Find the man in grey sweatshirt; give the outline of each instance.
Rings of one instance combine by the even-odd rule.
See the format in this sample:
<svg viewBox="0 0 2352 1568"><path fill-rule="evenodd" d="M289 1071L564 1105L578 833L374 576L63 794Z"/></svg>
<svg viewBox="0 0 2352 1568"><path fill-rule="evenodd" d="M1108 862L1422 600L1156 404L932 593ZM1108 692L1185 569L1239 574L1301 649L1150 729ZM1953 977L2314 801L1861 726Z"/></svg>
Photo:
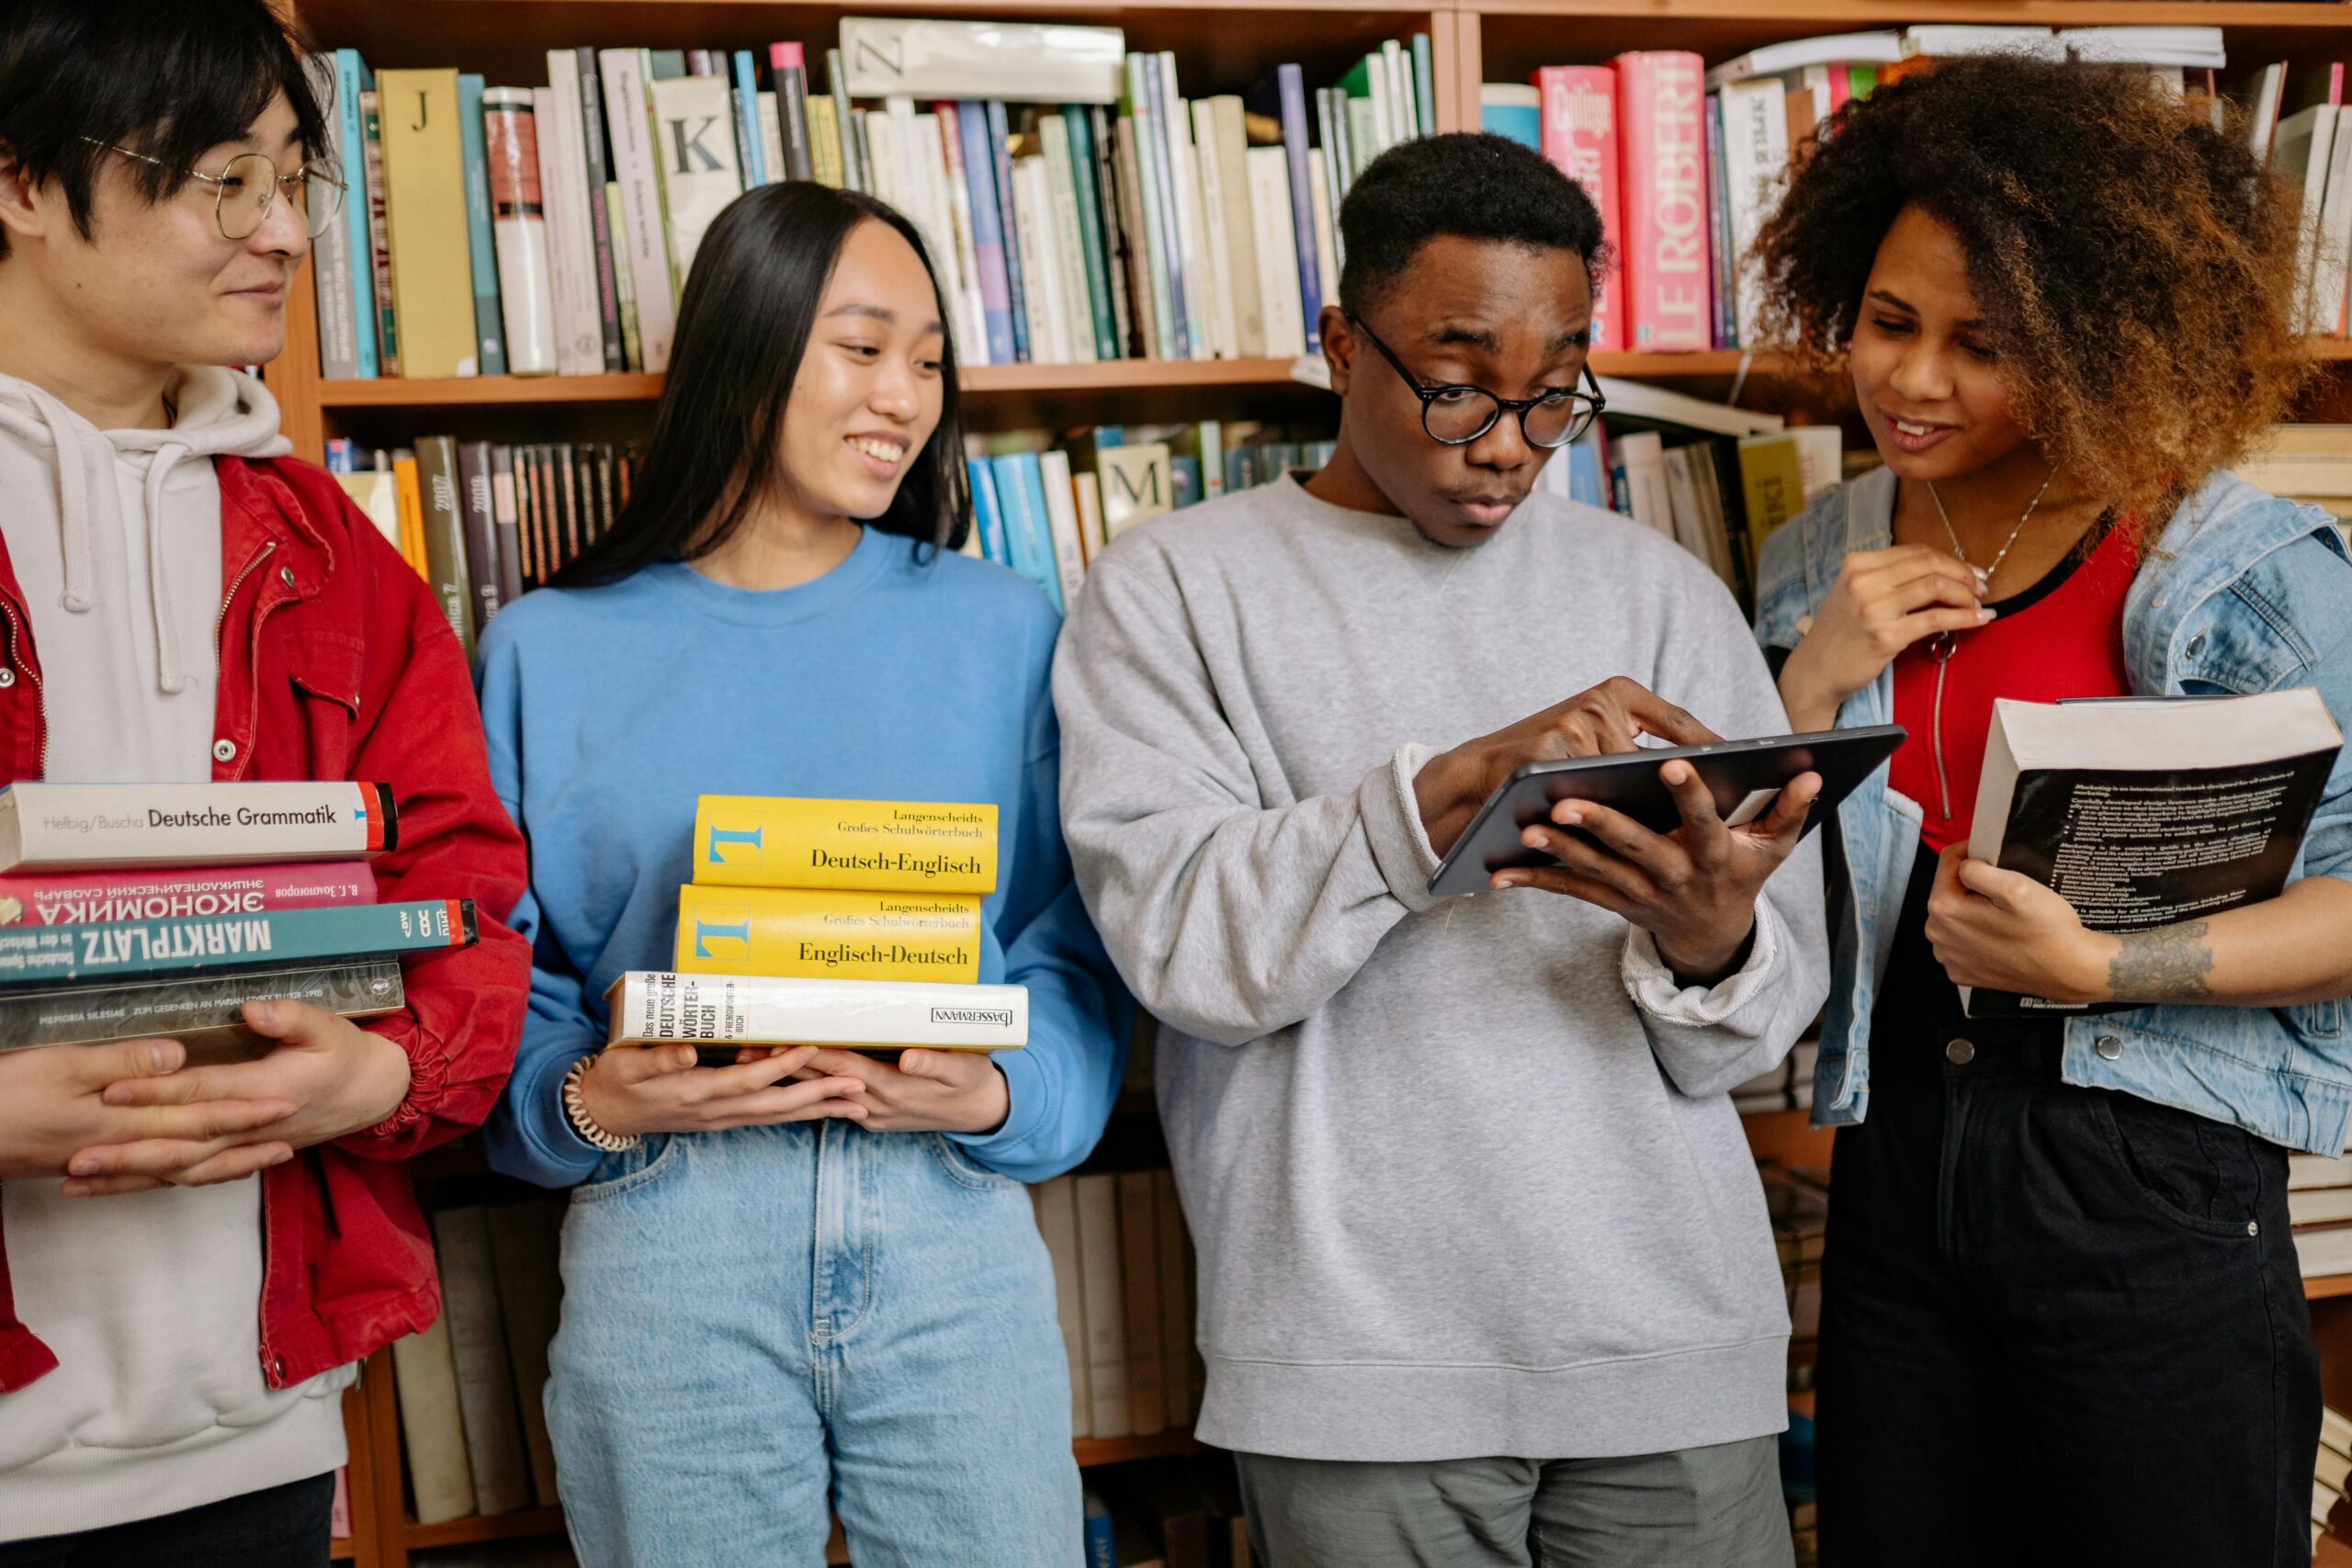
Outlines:
<svg viewBox="0 0 2352 1568"><path fill-rule="evenodd" d="M1057 661L1066 827L1084 897L1127 982L1161 1023L1159 1101L1199 1258L1204 1439L1238 1453L1250 1517L1274 1568L1650 1563L1756 1568L1790 1562L1772 1436L1785 1426L1786 1315L1762 1192L1726 1089L1779 1061L1820 1005L1826 985L1818 849L1798 838L1817 779L1793 784L1759 822L1726 829L1681 763L1660 769L1686 819L1668 837L1588 806L1528 834L1561 868L1498 873L1494 890L1440 902L1426 888L1440 858L1491 789L1523 761L1786 730L1777 694L1735 603L1706 567L1650 529L1530 491L1544 461L1590 417L1581 385L1601 228L1589 198L1535 153L1492 136L1449 135L1393 148L1361 176L1344 204L1341 299L1318 322L1343 414L1334 459L1304 485L1289 478L1159 519L1118 540L1091 569Z"/></svg>

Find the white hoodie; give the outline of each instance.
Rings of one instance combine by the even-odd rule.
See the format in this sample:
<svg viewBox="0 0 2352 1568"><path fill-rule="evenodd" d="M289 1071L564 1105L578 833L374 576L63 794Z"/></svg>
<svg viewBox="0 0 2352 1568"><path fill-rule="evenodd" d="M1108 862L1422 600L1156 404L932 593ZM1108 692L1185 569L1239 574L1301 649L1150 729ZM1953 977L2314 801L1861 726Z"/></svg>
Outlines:
<svg viewBox="0 0 2352 1568"><path fill-rule="evenodd" d="M345 1367L286 1391L268 1391L260 1371L258 1308L263 1269L258 1178L204 1188L67 1201L54 1180L0 1182L0 1222L19 1317L59 1355L59 1369L0 1401L0 1541L85 1530L173 1512L326 1472L345 1459L338 1393L356 1375ZM220 495L209 457L285 455L274 399L250 376L207 366L180 371L171 393L176 419L168 429L101 431L34 384L0 375L0 532L25 601L41 673L46 779L71 782L202 782L211 776L219 663L214 639L222 586Z"/></svg>

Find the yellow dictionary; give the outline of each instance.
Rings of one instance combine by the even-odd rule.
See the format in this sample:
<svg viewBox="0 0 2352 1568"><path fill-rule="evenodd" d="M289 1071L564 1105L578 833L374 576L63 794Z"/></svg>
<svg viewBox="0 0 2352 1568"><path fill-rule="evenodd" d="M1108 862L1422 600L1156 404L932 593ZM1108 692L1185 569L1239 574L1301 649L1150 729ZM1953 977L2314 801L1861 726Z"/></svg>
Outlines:
<svg viewBox="0 0 2352 1568"><path fill-rule="evenodd" d="M726 888L689 885L681 888L674 967L684 973L973 983L978 981L981 942L981 897L870 891Z"/></svg>
<svg viewBox="0 0 2352 1568"><path fill-rule="evenodd" d="M693 881L715 886L985 894L994 891L997 878L998 807L992 804L955 804L704 795L698 799L693 853Z"/></svg>
<svg viewBox="0 0 2352 1568"><path fill-rule="evenodd" d="M398 316L401 374L423 378L476 375L478 349L455 69L447 70L383 70L377 76L393 302Z"/></svg>
<svg viewBox="0 0 2352 1568"><path fill-rule="evenodd" d="M1742 438L1736 446L1747 514L1751 575L1763 545L1773 531L1803 510L1805 501L1798 444L1789 434L1780 434Z"/></svg>

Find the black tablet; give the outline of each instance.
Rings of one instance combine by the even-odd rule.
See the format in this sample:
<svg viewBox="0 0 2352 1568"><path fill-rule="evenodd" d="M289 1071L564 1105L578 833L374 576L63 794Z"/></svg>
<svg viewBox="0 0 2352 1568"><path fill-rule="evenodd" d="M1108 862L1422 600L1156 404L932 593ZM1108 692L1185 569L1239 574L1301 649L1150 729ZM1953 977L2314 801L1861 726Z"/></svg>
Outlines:
<svg viewBox="0 0 2352 1568"><path fill-rule="evenodd" d="M1737 826L1764 813L1781 788L1808 771L1820 773L1824 785L1806 823L1807 832L1890 756L1907 734L1902 726L1887 725L1824 732L1724 741L1696 747L1656 749L1523 764L1489 796L1430 881L1432 895L1450 896L1487 890L1493 873L1509 867L1557 864L1552 856L1524 846L1520 836L1527 825L1549 820L1551 810L1563 799L1593 800L1663 833L1680 826L1680 813L1658 773L1664 763L1679 758L1691 761L1726 820Z"/></svg>

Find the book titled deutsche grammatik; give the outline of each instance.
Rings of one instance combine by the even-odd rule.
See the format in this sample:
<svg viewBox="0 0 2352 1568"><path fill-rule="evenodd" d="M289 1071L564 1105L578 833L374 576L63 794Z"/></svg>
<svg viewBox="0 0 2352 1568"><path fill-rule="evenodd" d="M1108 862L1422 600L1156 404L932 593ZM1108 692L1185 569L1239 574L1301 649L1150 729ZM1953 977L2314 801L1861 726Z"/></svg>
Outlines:
<svg viewBox="0 0 2352 1568"><path fill-rule="evenodd" d="M1970 856L2031 877L2067 898L2089 930L2114 934L2151 930L2275 898L2283 889L2343 739L2318 693L2301 688L2227 698L2162 698L2044 704L1996 699L1969 843ZM2125 1004L2090 1006L1962 987L1970 1018L2111 1010Z"/></svg>
<svg viewBox="0 0 2352 1568"><path fill-rule="evenodd" d="M840 980L719 974L626 972L608 987L609 1044L619 1047L688 1042L698 1045L813 1044L855 1049L1002 1050L1025 1047L1029 1011L1027 987L1021 986Z"/></svg>
<svg viewBox="0 0 2352 1568"><path fill-rule="evenodd" d="M707 886L824 889L853 889L984 895L994 891L998 874L998 807L991 805L704 795L698 798L693 855L693 882Z"/></svg>
<svg viewBox="0 0 2352 1568"><path fill-rule="evenodd" d="M365 859L396 848L396 818L390 788L377 783L333 781L176 784L18 783L0 788L0 871L51 871L121 867L161 867Z"/></svg>
<svg viewBox="0 0 2352 1568"><path fill-rule="evenodd" d="M243 1023L243 1009L249 1000L296 999L346 1017L368 1017L395 1010L404 1004L404 982L397 958L384 957L341 963L294 965L220 974L175 974L96 984L0 987L0 1051L56 1044L88 1044L160 1036L181 1039L195 1059L241 1054L259 1043Z"/></svg>
<svg viewBox="0 0 2352 1568"><path fill-rule="evenodd" d="M96 984L173 974L229 971L441 950L469 945L477 939L475 909L471 899L447 899L74 925L0 928L0 989L33 985Z"/></svg>

